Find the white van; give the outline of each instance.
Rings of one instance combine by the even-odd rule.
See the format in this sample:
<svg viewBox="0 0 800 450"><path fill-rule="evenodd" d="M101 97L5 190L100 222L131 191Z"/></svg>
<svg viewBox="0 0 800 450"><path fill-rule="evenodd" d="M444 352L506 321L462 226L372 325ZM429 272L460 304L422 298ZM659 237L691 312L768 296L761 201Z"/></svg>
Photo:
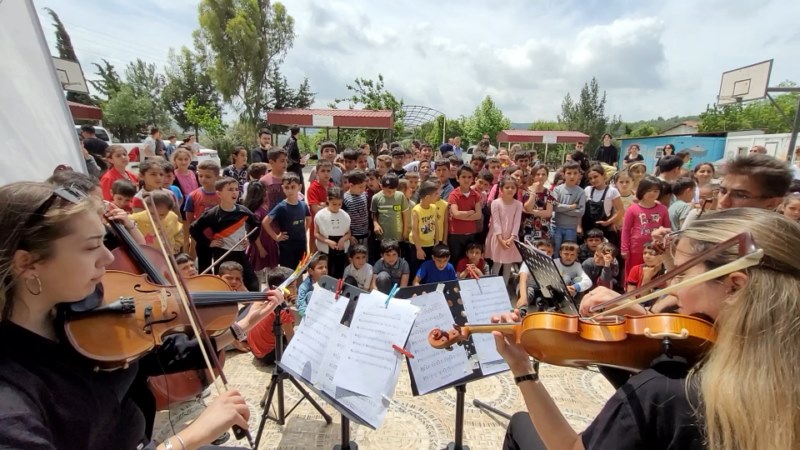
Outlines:
<svg viewBox="0 0 800 450"><path fill-rule="evenodd" d="M113 135L104 128L100 126L94 126L96 137L110 144L112 143ZM81 133L81 125L75 125L76 134L77 133L79 137Z"/></svg>

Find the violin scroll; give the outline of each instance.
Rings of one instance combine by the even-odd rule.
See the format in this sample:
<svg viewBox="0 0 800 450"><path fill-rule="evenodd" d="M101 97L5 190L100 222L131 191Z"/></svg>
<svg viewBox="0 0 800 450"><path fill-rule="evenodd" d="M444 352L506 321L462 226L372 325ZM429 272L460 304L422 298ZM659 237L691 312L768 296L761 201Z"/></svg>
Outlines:
<svg viewBox="0 0 800 450"><path fill-rule="evenodd" d="M447 332L439 328L436 328L430 331L428 337L428 342L433 348L440 349L452 350L454 344L468 339L470 334L468 330L454 324L453 329Z"/></svg>

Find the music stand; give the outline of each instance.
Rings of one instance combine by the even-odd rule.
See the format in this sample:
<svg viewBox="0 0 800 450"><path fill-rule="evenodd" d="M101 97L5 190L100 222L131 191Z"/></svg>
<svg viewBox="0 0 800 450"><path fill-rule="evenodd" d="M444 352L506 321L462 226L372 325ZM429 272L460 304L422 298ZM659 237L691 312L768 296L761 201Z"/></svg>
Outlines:
<svg viewBox="0 0 800 450"><path fill-rule="evenodd" d="M267 419L272 420L281 426L285 425L285 420L303 400L307 399L325 420L327 424L332 423L332 419L312 397L308 391L291 375L280 366L280 361L282 357L284 344L281 317L281 313L287 306L282 305L274 310L273 332L275 339L275 362L270 382L262 400L263 410L256 437L254 448L258 448ZM285 409L285 403L283 382L287 378L301 394L301 398L297 402L287 413ZM272 405L273 397L277 392L277 414L273 417L268 414Z"/></svg>
<svg viewBox="0 0 800 450"><path fill-rule="evenodd" d="M536 305L539 310L546 311L556 311L568 314L579 314L574 300L567 289L566 285L552 258L527 243L514 240L516 245L522 257L523 261L527 266L531 276L537 284L542 293L543 301Z"/></svg>

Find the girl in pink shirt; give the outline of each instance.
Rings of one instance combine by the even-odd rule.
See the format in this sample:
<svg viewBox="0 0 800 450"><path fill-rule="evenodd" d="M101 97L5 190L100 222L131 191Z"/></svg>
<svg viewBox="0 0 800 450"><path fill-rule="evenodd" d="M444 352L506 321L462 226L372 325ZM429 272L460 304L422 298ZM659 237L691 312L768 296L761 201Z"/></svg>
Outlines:
<svg viewBox="0 0 800 450"><path fill-rule="evenodd" d="M522 203L514 198L518 191L517 180L510 176L506 176L499 182L500 197L491 202L491 221L486 241L486 257L493 260L492 272L493 276L502 273L505 283L509 282L512 264L521 262L522 258L514 242L519 230L523 208Z"/></svg>
<svg viewBox="0 0 800 450"><path fill-rule="evenodd" d="M636 196L639 201L630 205L624 215L622 231L621 254L625 261L625 280L633 267L644 263L643 255L644 244L651 241L651 232L660 227L670 228L671 224L668 215L668 209L663 205L657 202L661 191L661 181L654 177L648 176L641 180L636 191Z"/></svg>

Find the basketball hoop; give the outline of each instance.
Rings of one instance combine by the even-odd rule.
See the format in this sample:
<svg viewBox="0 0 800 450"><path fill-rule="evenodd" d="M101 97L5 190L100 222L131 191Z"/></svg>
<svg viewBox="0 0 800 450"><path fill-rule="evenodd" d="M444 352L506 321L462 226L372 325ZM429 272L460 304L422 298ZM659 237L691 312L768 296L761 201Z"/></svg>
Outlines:
<svg viewBox="0 0 800 450"><path fill-rule="evenodd" d="M717 97L717 106L722 106L732 104L740 104L747 101L759 100L766 97L773 59L725 72L722 75L719 93Z"/></svg>

